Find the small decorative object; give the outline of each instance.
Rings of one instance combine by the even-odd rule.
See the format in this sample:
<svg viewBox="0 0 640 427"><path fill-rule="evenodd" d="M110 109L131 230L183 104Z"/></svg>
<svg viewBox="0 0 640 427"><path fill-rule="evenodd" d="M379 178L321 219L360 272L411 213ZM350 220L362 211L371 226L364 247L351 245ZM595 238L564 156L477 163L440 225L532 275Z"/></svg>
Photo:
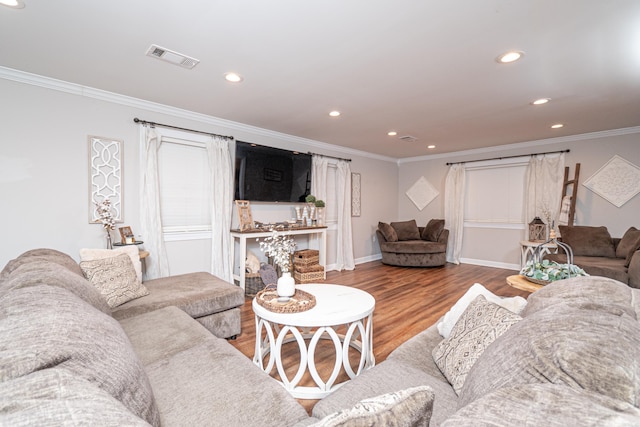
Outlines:
<svg viewBox="0 0 640 427"><path fill-rule="evenodd" d="M417 208L421 211L439 195L439 193L433 185L422 175L406 192L407 197L412 201Z"/></svg>
<svg viewBox="0 0 640 427"><path fill-rule="evenodd" d="M285 301L295 293L295 281L290 272L291 262L291 255L294 252L296 244L292 237L287 235L278 234L274 229L272 235L266 238L262 241L258 238L261 251L273 259L275 264L279 267L282 272L282 276L277 280L277 291L279 296Z"/></svg>
<svg viewBox="0 0 640 427"><path fill-rule="evenodd" d="M553 281L565 279L570 277L583 276L589 276L584 270L577 266L572 264L562 264L545 259L541 261L529 260L519 274L523 275L528 280L534 283L545 285Z"/></svg>
<svg viewBox="0 0 640 427"><path fill-rule="evenodd" d="M536 216L529 224L529 240L536 242L544 242L547 238L547 226L542 220L542 219Z"/></svg>
<svg viewBox="0 0 640 427"><path fill-rule="evenodd" d="M134 235L131 229L131 227L127 226L123 226L125 227L119 227L119 231L121 238L121 243L124 244L131 244L135 243L135 240Z"/></svg>
<svg viewBox="0 0 640 427"><path fill-rule="evenodd" d="M254 225L251 212L250 202L245 200L236 200L236 206L238 211L239 221L239 227L240 231L249 230L254 228Z"/></svg>
<svg viewBox="0 0 640 427"><path fill-rule="evenodd" d="M351 216L355 217L359 217L361 214L361 177L360 173L351 173Z"/></svg>
<svg viewBox="0 0 640 427"><path fill-rule="evenodd" d="M101 204L96 204L96 210L99 216L98 220L102 225L106 233L107 243L107 249L113 249L111 234L111 230L115 229L115 220L112 213L111 208L111 202L108 198L103 200Z"/></svg>
<svg viewBox="0 0 640 427"><path fill-rule="evenodd" d="M622 206L640 192L640 167L615 154L610 160L589 178L585 181L583 185L618 208Z"/></svg>
<svg viewBox="0 0 640 427"><path fill-rule="evenodd" d="M322 200L316 199L314 203L315 204L316 216L316 224L319 226L324 226L324 220L325 202Z"/></svg>

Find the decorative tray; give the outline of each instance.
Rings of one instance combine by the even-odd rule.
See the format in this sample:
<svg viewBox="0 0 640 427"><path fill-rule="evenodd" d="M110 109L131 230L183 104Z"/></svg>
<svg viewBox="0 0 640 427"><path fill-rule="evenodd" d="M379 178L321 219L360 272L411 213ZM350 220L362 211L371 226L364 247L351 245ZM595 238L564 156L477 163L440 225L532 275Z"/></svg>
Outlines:
<svg viewBox="0 0 640 427"><path fill-rule="evenodd" d="M292 297L286 298L287 299L278 297L276 289L271 287L262 290L256 294L256 300L259 305L270 311L280 313L297 313L309 310L316 305L316 300L314 296L307 292L297 289Z"/></svg>

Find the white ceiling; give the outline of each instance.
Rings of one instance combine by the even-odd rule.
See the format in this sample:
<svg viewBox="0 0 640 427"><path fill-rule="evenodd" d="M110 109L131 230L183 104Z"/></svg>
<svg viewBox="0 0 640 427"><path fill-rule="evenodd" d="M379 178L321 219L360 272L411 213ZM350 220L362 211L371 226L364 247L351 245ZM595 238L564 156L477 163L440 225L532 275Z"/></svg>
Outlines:
<svg viewBox="0 0 640 427"><path fill-rule="evenodd" d="M396 158L412 157L600 131L640 126L640 0L324 0L130 1L24 0L26 7L18 10L0 6L0 65L16 69L310 139ZM200 63L191 71L144 55L152 43L200 59ZM525 51L524 59L512 64L498 64L494 58L510 49ZM245 76L242 84L227 84L222 75L233 70ZM386 135L390 129L419 139L408 143ZM553 98L549 104L533 107L529 102L542 97ZM330 118L327 113L334 108L343 112L339 118ZM565 123L562 129L550 130L551 123Z"/></svg>

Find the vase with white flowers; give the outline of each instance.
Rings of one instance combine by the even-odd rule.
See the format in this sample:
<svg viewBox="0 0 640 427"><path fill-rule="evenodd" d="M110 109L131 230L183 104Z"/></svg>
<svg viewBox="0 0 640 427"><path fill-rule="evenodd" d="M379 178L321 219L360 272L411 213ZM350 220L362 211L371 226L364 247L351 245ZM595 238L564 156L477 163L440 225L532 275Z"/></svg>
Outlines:
<svg viewBox="0 0 640 427"><path fill-rule="evenodd" d="M295 250L296 244L292 237L288 235L280 234L274 229L271 235L261 241L258 237L260 248L265 254L273 259L275 264L280 268L282 275L277 282L277 290L278 296L287 299L295 294L295 281L290 272L291 264L291 256Z"/></svg>
<svg viewBox="0 0 640 427"><path fill-rule="evenodd" d="M102 201L102 203L96 203L97 211L99 217L98 220L102 225L104 230L106 231L107 245L107 249L111 249L113 248L111 236L111 230L115 229L115 219L111 211L111 201L107 198Z"/></svg>

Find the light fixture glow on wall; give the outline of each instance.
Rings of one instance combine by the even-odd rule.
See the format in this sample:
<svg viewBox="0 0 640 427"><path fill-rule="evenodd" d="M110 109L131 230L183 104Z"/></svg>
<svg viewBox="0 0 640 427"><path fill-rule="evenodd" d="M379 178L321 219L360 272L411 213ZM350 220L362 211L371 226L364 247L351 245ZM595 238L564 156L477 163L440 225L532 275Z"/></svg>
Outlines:
<svg viewBox="0 0 640 427"><path fill-rule="evenodd" d="M520 51L511 51L505 53L501 55L496 58L496 61L500 63L511 63L516 61L520 59L524 56L524 52Z"/></svg>
<svg viewBox="0 0 640 427"><path fill-rule="evenodd" d="M236 73L232 72L229 72L224 75L226 81L233 83L238 83L243 81L243 77L240 75Z"/></svg>
<svg viewBox="0 0 640 427"><path fill-rule="evenodd" d="M2 5L10 7L16 9L20 9L25 7L25 3L21 0L0 0L0 5Z"/></svg>

